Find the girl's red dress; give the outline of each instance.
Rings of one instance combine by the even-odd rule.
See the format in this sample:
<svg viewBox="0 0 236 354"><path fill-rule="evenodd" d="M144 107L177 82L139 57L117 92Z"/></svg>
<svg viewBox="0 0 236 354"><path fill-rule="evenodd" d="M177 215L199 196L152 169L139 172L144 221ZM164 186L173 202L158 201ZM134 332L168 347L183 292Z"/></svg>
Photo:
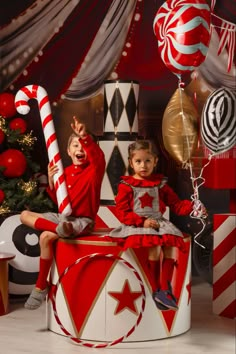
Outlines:
<svg viewBox="0 0 236 354"><path fill-rule="evenodd" d="M193 208L191 200L181 200L173 190L166 182L166 178L160 174L153 174L148 179L142 180L136 179L131 176L121 176L121 182L118 187L118 192L115 199L116 205L116 214L121 223L121 227L116 228L110 233L110 237L116 237L119 244L123 249L144 247L161 246L166 246L177 247L183 251L185 250L184 234L178 229L168 220L163 217L168 205L170 211L178 215L189 215ZM159 223L164 225L160 235L158 230L143 227L144 222L147 217L151 217L157 219ZM136 196L136 190L143 192L142 198ZM171 232L164 233L165 227L168 231L173 227ZM136 206L139 199L141 200L139 207ZM149 212L145 215L145 207ZM152 201L157 197L157 203ZM141 212L135 212L135 208Z"/></svg>

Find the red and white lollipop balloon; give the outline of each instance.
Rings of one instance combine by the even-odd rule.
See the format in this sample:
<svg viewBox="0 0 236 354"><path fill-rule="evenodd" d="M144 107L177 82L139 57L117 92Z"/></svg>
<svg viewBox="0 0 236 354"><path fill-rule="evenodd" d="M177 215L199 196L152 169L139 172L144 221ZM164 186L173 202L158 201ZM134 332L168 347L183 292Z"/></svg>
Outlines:
<svg viewBox="0 0 236 354"><path fill-rule="evenodd" d="M193 71L205 60L207 53L210 40L210 9L205 0L167 0L159 9L156 14L153 25L154 31L158 41L158 48L162 59L165 64L174 74L179 75Z"/></svg>

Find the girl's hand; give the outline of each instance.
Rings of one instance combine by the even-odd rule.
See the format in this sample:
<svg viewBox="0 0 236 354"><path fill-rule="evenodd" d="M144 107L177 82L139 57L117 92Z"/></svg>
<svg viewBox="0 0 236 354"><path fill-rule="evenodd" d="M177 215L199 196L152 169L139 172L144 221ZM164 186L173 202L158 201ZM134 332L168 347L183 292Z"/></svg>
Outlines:
<svg viewBox="0 0 236 354"><path fill-rule="evenodd" d="M59 167L58 169L57 165L52 165L48 164L48 180L49 186L51 190L54 188L54 180L53 178L55 174L59 171Z"/></svg>
<svg viewBox="0 0 236 354"><path fill-rule="evenodd" d="M79 137L84 138L88 135L87 134L85 124L79 122L79 121L74 115L73 118L74 121L75 122L71 123L71 127L73 130Z"/></svg>
<svg viewBox="0 0 236 354"><path fill-rule="evenodd" d="M208 217L208 213L207 210L204 205L200 200L195 200L193 204L193 208L192 215L195 217L202 218L206 218Z"/></svg>
<svg viewBox="0 0 236 354"><path fill-rule="evenodd" d="M160 225L159 225L158 221L157 221L153 219L149 218L144 221L144 225L142 225L146 228L148 228L159 229Z"/></svg>
<svg viewBox="0 0 236 354"><path fill-rule="evenodd" d="M203 204L202 211L202 216L203 218L207 218L208 217L208 213L207 210Z"/></svg>

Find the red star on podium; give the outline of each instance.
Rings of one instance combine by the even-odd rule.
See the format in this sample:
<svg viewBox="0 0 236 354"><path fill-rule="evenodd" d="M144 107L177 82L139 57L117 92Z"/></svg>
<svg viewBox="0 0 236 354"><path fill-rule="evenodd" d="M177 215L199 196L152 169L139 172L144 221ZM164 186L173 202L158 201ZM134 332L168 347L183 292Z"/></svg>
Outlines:
<svg viewBox="0 0 236 354"><path fill-rule="evenodd" d="M188 292L188 305L189 305L191 297L191 279L188 284L187 283L186 288Z"/></svg>
<svg viewBox="0 0 236 354"><path fill-rule="evenodd" d="M152 207L152 204L154 197L151 196L146 192L143 196L139 198L141 203L141 207L143 208L147 206L148 207Z"/></svg>
<svg viewBox="0 0 236 354"><path fill-rule="evenodd" d="M142 294L142 292L140 291L131 291L130 285L128 280L126 279L122 289L121 292L113 292L111 291L107 293L114 298L118 303L115 310L114 315L115 315L124 310L124 309L128 309L129 310L135 314L138 314L137 308L135 302Z"/></svg>

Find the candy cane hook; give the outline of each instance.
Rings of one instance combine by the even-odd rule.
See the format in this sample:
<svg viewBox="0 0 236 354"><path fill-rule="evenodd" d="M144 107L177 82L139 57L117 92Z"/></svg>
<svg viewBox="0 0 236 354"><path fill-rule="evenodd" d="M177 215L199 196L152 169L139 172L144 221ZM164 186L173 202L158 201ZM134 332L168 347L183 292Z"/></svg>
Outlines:
<svg viewBox="0 0 236 354"><path fill-rule="evenodd" d="M56 192L57 199L59 212L66 215L70 215L71 212L71 208L66 185L65 181L63 165L61 159L57 140L52 116L51 111L48 95L46 91L43 87L36 85L30 85L22 88L18 91L15 97L15 104L17 111L21 114L26 115L30 110L28 103L28 99L36 99L38 103L44 136L48 154L49 162L58 165L58 172L54 176L54 184Z"/></svg>

